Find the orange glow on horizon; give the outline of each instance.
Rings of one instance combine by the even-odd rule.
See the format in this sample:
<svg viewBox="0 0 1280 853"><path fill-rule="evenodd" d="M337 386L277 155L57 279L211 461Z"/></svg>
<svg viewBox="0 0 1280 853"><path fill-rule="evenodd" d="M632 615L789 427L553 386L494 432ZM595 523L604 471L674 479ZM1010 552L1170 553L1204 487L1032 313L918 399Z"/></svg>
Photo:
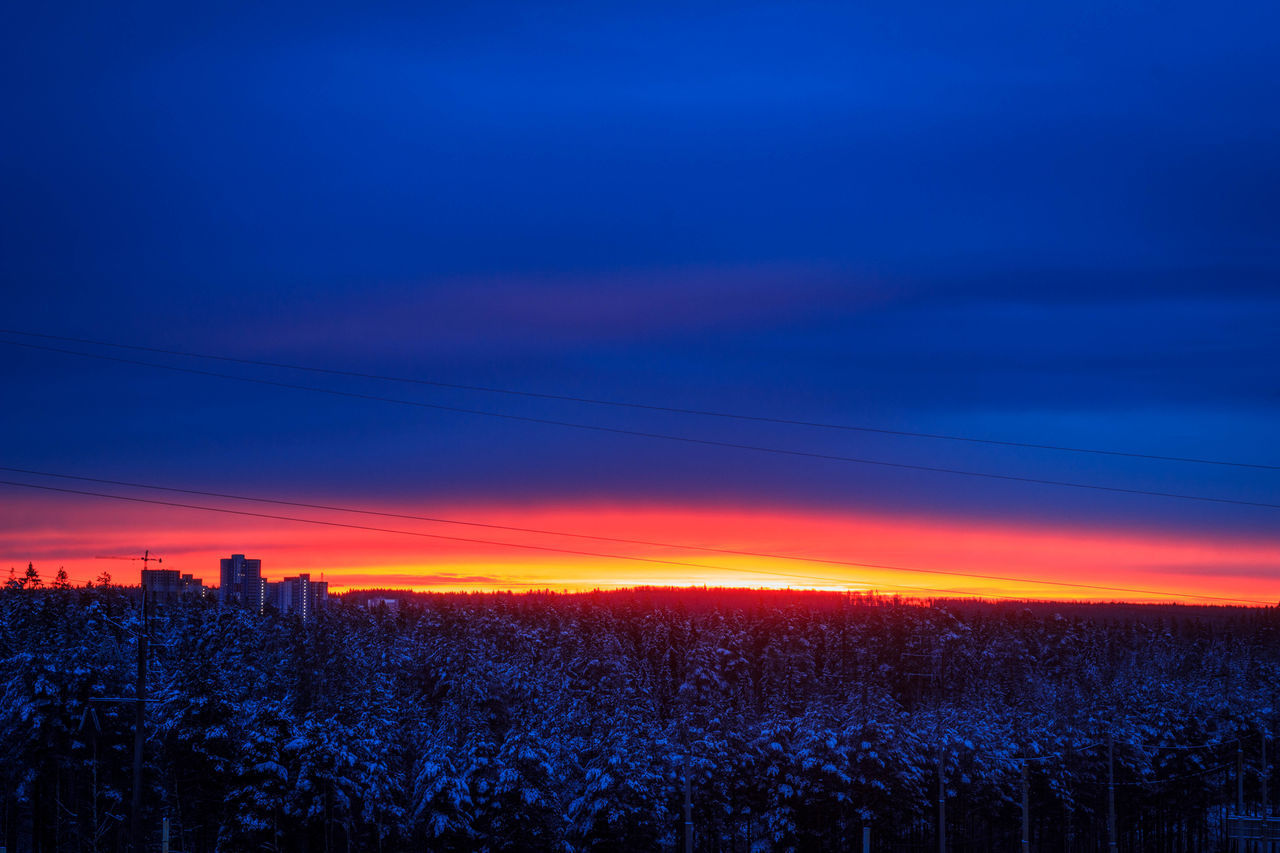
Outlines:
<svg viewBox="0 0 1280 853"><path fill-rule="evenodd" d="M244 505L244 509L454 537L535 545L630 558L618 559L207 513L165 507L7 494L0 499L0 557L19 570L32 560L47 581L63 565L74 583L82 584L106 569L118 583L136 584L141 563L94 559L99 555L133 556L148 548L164 557L164 567L189 572L216 586L219 558L235 552L262 559L264 574L273 579L304 572L326 577L335 592L365 586L437 591L511 589L579 590L645 585L874 590L920 596L939 594L1105 600L1175 600L1168 597L698 551L349 514ZM1265 602L1280 601L1280 546L1271 541L1063 527L1014 525L909 516L637 504L524 506L475 504L463 506L387 505L382 511L470 520L496 524L832 560L1253 599ZM699 564L689 567L645 560Z"/></svg>

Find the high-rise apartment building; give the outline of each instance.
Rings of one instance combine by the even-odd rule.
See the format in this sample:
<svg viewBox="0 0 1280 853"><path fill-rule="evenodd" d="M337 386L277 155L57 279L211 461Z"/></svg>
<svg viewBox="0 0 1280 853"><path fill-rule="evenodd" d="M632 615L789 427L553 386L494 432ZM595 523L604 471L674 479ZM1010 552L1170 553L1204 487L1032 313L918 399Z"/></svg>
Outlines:
<svg viewBox="0 0 1280 853"><path fill-rule="evenodd" d="M202 581L191 574L181 574L178 570L155 569L142 569L141 574L141 585L152 601L174 601L184 598L199 598L204 596L204 587Z"/></svg>
<svg viewBox="0 0 1280 853"><path fill-rule="evenodd" d="M326 605L328 594L328 584L324 581L312 581L308 572L298 576L267 584L267 603L284 613L295 613L307 620Z"/></svg>
<svg viewBox="0 0 1280 853"><path fill-rule="evenodd" d="M181 577L179 572L175 570L159 569L149 569L143 568L141 572L140 582L149 599L153 601L166 601L175 599L181 596Z"/></svg>
<svg viewBox="0 0 1280 853"><path fill-rule="evenodd" d="M270 583L262 575L260 559L246 559L241 553L221 560L221 582L218 595L219 603L225 605L240 605L254 612L261 613L267 605L283 613L295 613L307 620L326 605L328 598L328 584L324 581L312 581L308 573Z"/></svg>
<svg viewBox="0 0 1280 853"><path fill-rule="evenodd" d="M229 558L221 559L220 585L218 598L220 605L239 604L256 613L262 613L266 595L266 584L262 576L260 559L248 559L242 554L234 554Z"/></svg>

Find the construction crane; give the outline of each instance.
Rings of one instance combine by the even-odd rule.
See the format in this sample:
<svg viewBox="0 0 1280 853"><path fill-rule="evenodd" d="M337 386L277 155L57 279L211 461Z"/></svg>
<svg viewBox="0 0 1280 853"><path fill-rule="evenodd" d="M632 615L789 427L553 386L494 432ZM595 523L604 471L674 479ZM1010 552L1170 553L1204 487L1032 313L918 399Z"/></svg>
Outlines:
<svg viewBox="0 0 1280 853"><path fill-rule="evenodd" d="M97 555L94 559L135 561L142 561L146 570L151 562L160 563L164 561L159 557L151 557L149 549L144 551L144 555L140 557L118 556L107 556ZM105 584L110 584L110 576L105 570L100 578L100 583Z"/></svg>
<svg viewBox="0 0 1280 853"><path fill-rule="evenodd" d="M149 550L145 550L143 556L139 557L117 556L96 556L95 559L105 559L120 560L143 561L145 570L150 562L162 563L164 561L159 557L151 557Z"/></svg>

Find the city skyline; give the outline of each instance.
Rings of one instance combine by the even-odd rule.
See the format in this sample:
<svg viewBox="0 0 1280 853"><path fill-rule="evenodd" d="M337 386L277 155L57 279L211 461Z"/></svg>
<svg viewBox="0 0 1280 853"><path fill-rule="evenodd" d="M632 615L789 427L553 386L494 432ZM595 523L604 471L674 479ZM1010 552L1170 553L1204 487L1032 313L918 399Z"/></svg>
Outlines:
<svg viewBox="0 0 1280 853"><path fill-rule="evenodd" d="M418 591L455 591L478 588L583 590L638 585L674 586L691 585L842 589L924 597L951 594L1091 600L1146 600L1270 604L1267 567L1280 553L1268 539L1224 542L1161 533L1136 536L1127 529L1066 531L1055 525L986 527L950 520L905 521L899 517L851 519L843 515L780 515L775 512L615 507L605 513L596 508L586 517L565 511L516 509L489 519L577 531L576 536L628 534L642 542L660 535L683 534L686 545L705 540L711 547L679 550L615 542L504 533L505 540L538 548L599 549L618 555L617 559L602 557L445 541L431 545L439 571L425 577L415 559L423 550L411 537L395 549L381 532L340 530L312 531L278 521L259 532L260 552L282 574L325 574L336 593L357 588L403 588ZM168 563L198 574L225 554L225 549L183 550L191 527L182 525L165 544ZM91 580L103 565L92 558L33 560L44 573L57 562L78 585ZM368 550L402 560L376 572L369 567L348 568L355 556ZM626 581L608 581L618 563L631 564ZM849 565L850 543L858 543L860 568ZM477 531L447 529L440 535L465 537ZM103 534L89 531L88 540L97 543ZM115 534L123 549L130 534ZM1170 572L1180 575L1180 583L1169 583ZM736 547L747 553L721 553Z"/></svg>

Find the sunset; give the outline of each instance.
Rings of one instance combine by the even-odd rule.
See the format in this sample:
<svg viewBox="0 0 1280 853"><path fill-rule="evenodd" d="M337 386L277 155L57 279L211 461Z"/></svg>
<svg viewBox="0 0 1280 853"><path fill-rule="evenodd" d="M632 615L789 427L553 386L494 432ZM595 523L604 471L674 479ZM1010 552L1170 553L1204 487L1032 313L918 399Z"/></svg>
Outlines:
<svg viewBox="0 0 1280 853"><path fill-rule="evenodd" d="M1275 5L1048 3L969 7L940 4L303 4L302 3L15 6L0 30L8 122L0 151L0 853L882 853L1260 853L1280 843L1280 221L1280 59Z"/></svg>
<svg viewBox="0 0 1280 853"><path fill-rule="evenodd" d="M943 593L992 597L1272 604L1280 599L1280 544L1266 538L1175 535L1167 531L972 522L958 519L843 513L594 502L586 506L404 505L365 506L382 517L311 511L302 514L317 521L404 531L399 534L266 519L225 518L191 509L119 506L106 501L51 499L42 496L10 504L0 543L27 561L64 567L74 582L91 581L106 569L115 576L137 568L102 563L100 557L131 553L138 528L150 530L149 542L171 568L212 578L229 541L261 558L269 574L323 573L335 592L367 587L446 591L470 589L533 589L580 590L626 586L739 586L866 591L918 596ZM244 511L289 514L286 510L241 504ZM320 504L338 503L343 498L311 495ZM427 524L404 516L440 519Z"/></svg>

